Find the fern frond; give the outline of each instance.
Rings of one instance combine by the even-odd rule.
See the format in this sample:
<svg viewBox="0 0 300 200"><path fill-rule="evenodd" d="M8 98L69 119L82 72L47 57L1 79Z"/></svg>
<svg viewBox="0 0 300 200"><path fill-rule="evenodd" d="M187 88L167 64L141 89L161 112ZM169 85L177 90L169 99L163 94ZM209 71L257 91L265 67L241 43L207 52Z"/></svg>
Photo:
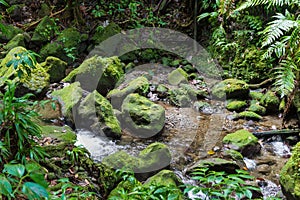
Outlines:
<svg viewBox="0 0 300 200"><path fill-rule="evenodd" d="M281 13L279 13L275 16L274 17L278 19L276 20L275 20L269 23L269 24L261 33L266 36L263 38L262 47L272 44L274 41L282 36L287 32L294 28L299 26L299 24L294 20L288 18L290 18L289 13L286 13L287 16L286 16Z"/></svg>
<svg viewBox="0 0 300 200"><path fill-rule="evenodd" d="M210 13L202 13L201 15L197 16L197 20L198 22L203 19L207 17L211 17L215 18L219 15L218 14L217 12L212 12Z"/></svg>
<svg viewBox="0 0 300 200"><path fill-rule="evenodd" d="M291 50L294 51L292 50L297 50L299 48L300 34L300 21L298 21L298 25L292 32L290 36L289 42Z"/></svg>
<svg viewBox="0 0 300 200"><path fill-rule="evenodd" d="M273 6L287 6L300 5L300 4L299 0L248 0L240 5L235 11L236 12L238 12L242 10L247 9L247 8L256 6L261 5L267 5L268 7Z"/></svg>
<svg viewBox="0 0 300 200"><path fill-rule="evenodd" d="M285 37L280 41L278 41L270 45L266 51L263 55L263 59L266 59L271 58L273 53L275 53L276 57L279 58L283 56L284 54L285 56L287 43L289 40L289 36L287 36Z"/></svg>
<svg viewBox="0 0 300 200"><path fill-rule="evenodd" d="M276 86L277 90L281 96L281 98L287 95L291 92L292 92L295 86L295 75L294 71L297 70L297 67L291 58L286 60L282 60L279 67L276 68L276 73L275 71L276 77L276 82L275 80L274 86Z"/></svg>

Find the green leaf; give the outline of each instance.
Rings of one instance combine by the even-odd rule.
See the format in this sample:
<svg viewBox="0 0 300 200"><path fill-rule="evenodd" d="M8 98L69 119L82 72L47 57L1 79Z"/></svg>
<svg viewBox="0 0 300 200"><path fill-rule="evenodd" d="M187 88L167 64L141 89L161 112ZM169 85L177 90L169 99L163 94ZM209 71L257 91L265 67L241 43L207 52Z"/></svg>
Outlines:
<svg viewBox="0 0 300 200"><path fill-rule="evenodd" d="M252 192L249 190L245 190L244 193L245 196L250 199L252 198Z"/></svg>
<svg viewBox="0 0 300 200"><path fill-rule="evenodd" d="M22 191L29 199L37 199L48 198L49 196L49 195L46 189L42 186L38 184L31 182L27 182L23 184Z"/></svg>
<svg viewBox="0 0 300 200"><path fill-rule="evenodd" d="M7 195L5 196L10 196L11 193L12 195L12 187L10 183L7 179L7 178L1 175L0 178L0 194Z"/></svg>
<svg viewBox="0 0 300 200"><path fill-rule="evenodd" d="M25 166L21 164L5 164L4 167L4 172L7 172L9 174L17 177L20 178L24 175L25 170Z"/></svg>

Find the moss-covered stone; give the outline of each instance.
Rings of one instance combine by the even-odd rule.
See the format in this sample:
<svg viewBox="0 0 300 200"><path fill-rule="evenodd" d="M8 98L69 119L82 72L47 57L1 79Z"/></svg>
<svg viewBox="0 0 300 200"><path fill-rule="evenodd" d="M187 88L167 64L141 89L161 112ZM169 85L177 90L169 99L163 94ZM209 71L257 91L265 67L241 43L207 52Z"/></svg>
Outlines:
<svg viewBox="0 0 300 200"><path fill-rule="evenodd" d="M35 29L32 37L31 41L38 43L43 43L49 41L50 41L51 38L54 37L55 32L54 27L56 26L55 22L50 18L51 17L45 16L38 25Z"/></svg>
<svg viewBox="0 0 300 200"><path fill-rule="evenodd" d="M226 79L216 84L212 89L212 96L218 99L228 98L229 99L233 98L240 99L245 99L248 97L249 93L249 85L245 82L241 80L233 79Z"/></svg>
<svg viewBox="0 0 300 200"><path fill-rule="evenodd" d="M287 199L292 200L296 200L300 199L300 149L300 142L299 142L294 146L293 150L292 155L288 161L281 170L280 175L280 183L283 190L283 192L287 198Z"/></svg>
<svg viewBox="0 0 300 200"><path fill-rule="evenodd" d="M94 91L88 95L81 101L79 106L78 109L78 118L79 118L76 124L81 126L82 127L90 129L90 127L94 127L98 124L94 124L100 122L100 126L102 130L105 134L106 136L116 138L120 138L121 136L121 129L120 124L116 117L114 115L113 109L109 101L96 91Z"/></svg>
<svg viewBox="0 0 300 200"><path fill-rule="evenodd" d="M72 51L68 53L72 53L75 57L78 55L80 48L79 50L78 46L80 43L82 38L80 32L75 28L66 28L68 29L64 29L59 36L58 35L57 41L63 44L63 47L67 50ZM69 52L64 52L67 53Z"/></svg>
<svg viewBox="0 0 300 200"><path fill-rule="evenodd" d="M141 95L146 95L146 94L149 90L149 82L147 78L143 76L141 76L129 82L126 86L121 89L114 89L110 91L107 95L107 96L111 101L112 104L114 108L119 109L120 109L123 101L126 97L128 95L131 93L137 93Z"/></svg>
<svg viewBox="0 0 300 200"><path fill-rule="evenodd" d="M99 56L94 56L84 61L78 68L77 68L72 71L63 81L68 82L74 82L76 78L80 81L82 88L86 90L91 92L97 88L97 90L101 95L105 96L111 90L124 74L123 65L117 57L103 58Z"/></svg>
<svg viewBox="0 0 300 200"><path fill-rule="evenodd" d="M225 151L224 154L226 156L228 155L229 156L233 159L237 161L242 161L243 159L243 155L239 152L235 150L231 149L229 149Z"/></svg>
<svg viewBox="0 0 300 200"><path fill-rule="evenodd" d="M153 136L159 133L163 129L165 122L165 111L163 107L159 105L154 103L146 98L137 94L129 94L124 100L122 106L123 117L124 121L121 125L130 130L132 134L144 138L148 138Z"/></svg>
<svg viewBox="0 0 300 200"><path fill-rule="evenodd" d="M261 99L264 95L262 92L250 91L249 95L251 98L251 99L255 100L260 101Z"/></svg>
<svg viewBox="0 0 300 200"><path fill-rule="evenodd" d="M42 3L40 8L38 12L39 17L43 18L44 17L49 15L51 11L51 9L46 3Z"/></svg>
<svg viewBox="0 0 300 200"><path fill-rule="evenodd" d="M274 112L278 112L279 104L280 103L279 99L273 91L269 90L261 99L259 103L267 109L267 112L274 113Z"/></svg>
<svg viewBox="0 0 300 200"><path fill-rule="evenodd" d="M187 83L188 81L188 75L182 68L178 68L174 70L168 75L168 80L171 85L179 85L181 83Z"/></svg>
<svg viewBox="0 0 300 200"><path fill-rule="evenodd" d="M211 106L208 102L202 101L197 101L195 102L194 102L193 106L197 111L206 113L207 114L211 114L213 110Z"/></svg>
<svg viewBox="0 0 300 200"><path fill-rule="evenodd" d="M265 115L266 113L266 108L260 105L258 101L251 101L251 104L249 108L248 107L248 111L254 112L260 115Z"/></svg>
<svg viewBox="0 0 300 200"><path fill-rule="evenodd" d="M50 83L60 82L65 76L65 71L67 67L67 63L63 61L58 58L50 56L49 58L48 56L44 62L40 64L48 73L50 76Z"/></svg>
<svg viewBox="0 0 300 200"><path fill-rule="evenodd" d="M239 119L254 120L261 120L262 118L263 117L258 114L254 112L250 111L244 111L239 113L238 113L233 116L233 117L235 120Z"/></svg>
<svg viewBox="0 0 300 200"><path fill-rule="evenodd" d="M190 105L192 101L189 96L187 91L181 88L174 88L176 89L171 89L168 91L169 101L170 99L170 104L180 107L186 107L190 106Z"/></svg>
<svg viewBox="0 0 300 200"><path fill-rule="evenodd" d="M17 34L23 33L23 30L19 28L12 25L1 24L3 25L3 29L7 30L5 32L1 32L0 35L1 40L5 41L9 41L14 38Z"/></svg>
<svg viewBox="0 0 300 200"><path fill-rule="evenodd" d="M93 40L95 44L99 44L105 40L121 32L121 29L116 23L112 22L102 30L98 32L96 32L92 38L92 40Z"/></svg>
<svg viewBox="0 0 300 200"><path fill-rule="evenodd" d="M239 167L236 163L236 162L223 159L219 158L208 158L210 159L201 160L196 163L187 169L188 173L194 172L193 171L197 168L209 168L210 170L217 171L225 171L229 173L235 173L235 170L240 168Z"/></svg>
<svg viewBox="0 0 300 200"><path fill-rule="evenodd" d="M30 69L30 73L25 73L25 70L23 65L22 64L18 65L16 69L15 70L13 66L8 67L5 65L12 60L16 59L15 56L16 55L20 53L26 53L27 51L25 48L21 47L16 47L12 49L11 49L4 59L1 61L0 72L0 77L5 77L5 78L13 80L13 82L20 83L19 86L17 94L18 96L30 92L37 94L43 92L49 85L49 74L37 63L34 64L34 67L27 67ZM23 74L20 78L18 75L17 71L22 68ZM4 83L0 81L0 85L1 87Z"/></svg>
<svg viewBox="0 0 300 200"><path fill-rule="evenodd" d="M10 50L16 47L20 46L25 47L25 36L22 34L18 34L8 42L4 47L5 50Z"/></svg>
<svg viewBox="0 0 300 200"><path fill-rule="evenodd" d="M57 57L61 59L66 59L65 53L63 48L62 44L55 42L51 43L49 43L43 46L40 51L39 53L41 57L43 60L50 56Z"/></svg>
<svg viewBox="0 0 300 200"><path fill-rule="evenodd" d="M72 110L75 105L77 105L82 97L83 91L81 87L79 82L75 82L67 86L62 89L54 91L51 94L51 96L57 98L60 103L62 107L62 112L63 116L67 117L67 119L73 121L73 117Z"/></svg>
<svg viewBox="0 0 300 200"><path fill-rule="evenodd" d="M254 155L260 151L260 145L258 144L258 140L253 134L246 130L242 130L244 129L240 130L239 130L233 133L227 134L223 139L223 143L229 145L230 148L236 150L240 151L244 156L250 156L250 157Z"/></svg>
<svg viewBox="0 0 300 200"><path fill-rule="evenodd" d="M245 101L232 101L230 102L226 105L226 108L231 111L236 111L238 112L242 110L247 106L247 102Z"/></svg>

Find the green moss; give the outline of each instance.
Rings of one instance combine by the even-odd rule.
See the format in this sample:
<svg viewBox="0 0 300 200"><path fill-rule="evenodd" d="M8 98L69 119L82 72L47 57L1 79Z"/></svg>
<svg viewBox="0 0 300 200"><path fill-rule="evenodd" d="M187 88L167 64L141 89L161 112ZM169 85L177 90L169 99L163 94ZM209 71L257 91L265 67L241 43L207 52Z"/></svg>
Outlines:
<svg viewBox="0 0 300 200"><path fill-rule="evenodd" d="M253 145L257 144L258 140L253 134L246 130L242 130L244 129L240 130L239 130L233 133L227 134L223 139L223 143L228 144L230 144L238 148L239 149L241 149L249 145Z"/></svg>
<svg viewBox="0 0 300 200"><path fill-rule="evenodd" d="M62 80L65 76L65 71L67 67L67 63L63 61L58 58L50 56L46 58L45 62L41 63L40 65L47 71L50 76L50 83L58 82Z"/></svg>
<svg viewBox="0 0 300 200"><path fill-rule="evenodd" d="M261 117L260 115L255 113L256 112L248 111L243 111L243 112L235 114L234 117L234 119L240 119L255 120L260 120L262 119L262 115Z"/></svg>
<svg viewBox="0 0 300 200"><path fill-rule="evenodd" d="M35 29L31 40L34 42L41 43L45 42L50 41L51 38L54 37L55 31L54 32L54 28L56 25L55 23L50 17L46 16L45 16L38 25Z"/></svg>
<svg viewBox="0 0 300 200"><path fill-rule="evenodd" d="M263 93L259 92L251 91L249 94L249 95L251 98L251 99L260 101L261 99L264 95Z"/></svg>
<svg viewBox="0 0 300 200"><path fill-rule="evenodd" d="M101 31L97 32L96 32L92 38L92 40L93 40L95 44L99 44L109 38L121 32L121 29L116 23L112 22ZM112 46L114 46L113 44Z"/></svg>
<svg viewBox="0 0 300 200"><path fill-rule="evenodd" d="M293 149L292 155L291 157L286 164L285 164L280 173L280 183L285 195L290 199L300 199L300 149L300 142L298 142Z"/></svg>
<svg viewBox="0 0 300 200"><path fill-rule="evenodd" d="M12 25L1 24L3 25L3 29L7 31L3 32L0 33L0 38L4 40L8 41L12 39L18 34L23 33L23 32L24 31L19 28Z"/></svg>
<svg viewBox="0 0 300 200"><path fill-rule="evenodd" d="M149 83L148 79L143 76L141 76L131 81L122 89L114 89L110 91L107 95L107 97L111 100L112 104L116 109L120 109L123 101L126 97L128 95L131 93L137 93L141 95L146 95L149 90Z"/></svg>
<svg viewBox="0 0 300 200"><path fill-rule="evenodd" d="M220 99L225 98L227 97L228 99L232 98L243 99L247 98L249 93L249 85L245 82L241 80L233 79L226 79L216 84L212 89L212 95L217 98Z"/></svg>
<svg viewBox="0 0 300 200"><path fill-rule="evenodd" d="M188 81L188 75L182 68L178 68L174 70L168 75L168 80L171 85L177 85L181 83L187 83Z"/></svg>
<svg viewBox="0 0 300 200"><path fill-rule="evenodd" d="M244 109L247 105L246 101L232 101L230 102L226 105L226 108L231 111L240 111Z"/></svg>
<svg viewBox="0 0 300 200"><path fill-rule="evenodd" d="M75 105L79 103L79 102L82 97L83 90L82 89L79 82L75 82L67 86L62 89L54 91L51 94L52 97L56 97L59 101L62 106L62 114L68 118L69 120L73 120L72 114L72 110Z"/></svg>
<svg viewBox="0 0 300 200"><path fill-rule="evenodd" d="M243 159L243 155L239 152L235 150L231 149L228 150L227 149L224 153L226 154L224 155L228 155L233 159L238 161L242 161Z"/></svg>
<svg viewBox="0 0 300 200"><path fill-rule="evenodd" d="M80 76L80 81L82 88L91 92L95 89L93 84L97 84L97 90L100 94L105 96L110 90L114 88L115 85L120 79L124 74L123 65L120 60L116 56L107 58L103 58L99 56L93 56L82 63L79 67L75 69L70 73L69 73L67 77L62 80L68 82L75 82L76 76Z"/></svg>
<svg viewBox="0 0 300 200"><path fill-rule="evenodd" d="M25 38L23 34L18 34L8 42L4 47L5 50L10 50L16 47L20 46L25 47Z"/></svg>
<svg viewBox="0 0 300 200"><path fill-rule="evenodd" d="M202 111L208 108L209 110L211 107L211 106L208 102L202 101L196 101L193 105L194 108L198 111Z"/></svg>
<svg viewBox="0 0 300 200"><path fill-rule="evenodd" d="M260 103L257 101L252 101L250 107L249 106L248 111L254 112L260 115L265 115L266 112L266 108L258 104Z"/></svg>
<svg viewBox="0 0 300 200"><path fill-rule="evenodd" d="M262 106L266 107L267 111L268 112L269 112L273 113L278 111L279 103L280 103L279 99L276 95L275 93L270 90L261 98L260 103Z"/></svg>
<svg viewBox="0 0 300 200"><path fill-rule="evenodd" d="M40 55L43 60L50 56L58 57L59 58L63 60L66 60L66 55L65 57L64 52L62 44L55 42L51 43L49 43L42 47L39 53Z"/></svg>
<svg viewBox="0 0 300 200"><path fill-rule="evenodd" d="M124 119L126 127L130 129L133 134L142 137L149 137L153 136L157 134L161 131L164 126L165 122L165 111L163 107L159 105L154 103L146 98L137 94L129 94L123 102L122 107L122 111L124 115Z"/></svg>
<svg viewBox="0 0 300 200"><path fill-rule="evenodd" d="M95 91L86 96L86 97L80 104L78 108L78 113L80 118L79 123L82 122L82 126L83 125L88 128L94 124L92 123L99 122L104 124L100 127L104 126L105 128L104 132L107 136L116 138L120 138L121 136L121 129L120 124L116 117L114 116L113 109L109 101L96 91ZM98 119L93 119L93 116L97 116ZM95 108L96 110L93 109Z"/></svg>

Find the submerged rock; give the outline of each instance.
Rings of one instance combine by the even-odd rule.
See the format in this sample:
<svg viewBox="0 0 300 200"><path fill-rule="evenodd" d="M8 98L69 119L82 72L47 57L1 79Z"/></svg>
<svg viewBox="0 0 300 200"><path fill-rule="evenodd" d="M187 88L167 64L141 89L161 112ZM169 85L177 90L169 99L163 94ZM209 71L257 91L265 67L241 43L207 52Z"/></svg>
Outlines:
<svg viewBox="0 0 300 200"><path fill-rule="evenodd" d="M216 84L212 89L212 96L218 99L225 99L225 98L229 99L233 98L240 99L245 99L248 97L249 93L249 85L245 82L241 80L233 79L226 79Z"/></svg>
<svg viewBox="0 0 300 200"><path fill-rule="evenodd" d="M121 129L120 124L114 114L113 109L109 101L96 91L94 91L88 95L81 101L79 106L77 110L78 114L75 120L77 125L81 128L91 129L95 129L95 127L99 126L106 136L116 138L121 138Z"/></svg>
<svg viewBox="0 0 300 200"><path fill-rule="evenodd" d="M62 80L68 82L74 82L75 80L80 81L82 89L92 92L96 89L100 94L105 96L110 90L114 88L116 84L124 74L123 65L120 60L116 56L107 58L103 58L99 56L94 56L84 61L78 68L77 68L72 71L67 77Z"/></svg>
<svg viewBox="0 0 300 200"><path fill-rule="evenodd" d="M129 129L133 135L143 138L147 138L151 137L160 133L164 126L165 122L165 111L163 107L159 105L154 103L146 98L137 94L129 94L125 99L122 105L122 110L123 116L122 127Z"/></svg>
<svg viewBox="0 0 300 200"><path fill-rule="evenodd" d="M298 142L293 149L292 155L291 157L281 170L280 175L280 182L284 195L290 200L296 200L300 199L300 178L299 174L300 168L299 162L300 164L300 142Z"/></svg>
<svg viewBox="0 0 300 200"><path fill-rule="evenodd" d="M236 150L241 152L243 156L248 157L250 157L249 158L254 156L260 152L261 147L258 142L258 140L253 134L246 130L242 130L239 130L233 133L227 134L223 139L223 143L228 145L229 148Z"/></svg>
<svg viewBox="0 0 300 200"><path fill-rule="evenodd" d="M9 67L6 65L13 60L16 60L20 58L15 55L21 54L28 53L26 49L22 47L16 47L11 49L4 59L1 61L0 70L0 76L12 80L16 83L20 83L16 93L17 96L21 96L25 94L30 92L36 94L44 92L49 86L49 75L38 63L34 63L29 54L27 58L29 61L27 62L32 62L34 66L26 66L26 67L22 64L17 65L15 70L13 64ZM21 76L17 73L20 69L23 73ZM5 83L0 81L0 88Z"/></svg>

